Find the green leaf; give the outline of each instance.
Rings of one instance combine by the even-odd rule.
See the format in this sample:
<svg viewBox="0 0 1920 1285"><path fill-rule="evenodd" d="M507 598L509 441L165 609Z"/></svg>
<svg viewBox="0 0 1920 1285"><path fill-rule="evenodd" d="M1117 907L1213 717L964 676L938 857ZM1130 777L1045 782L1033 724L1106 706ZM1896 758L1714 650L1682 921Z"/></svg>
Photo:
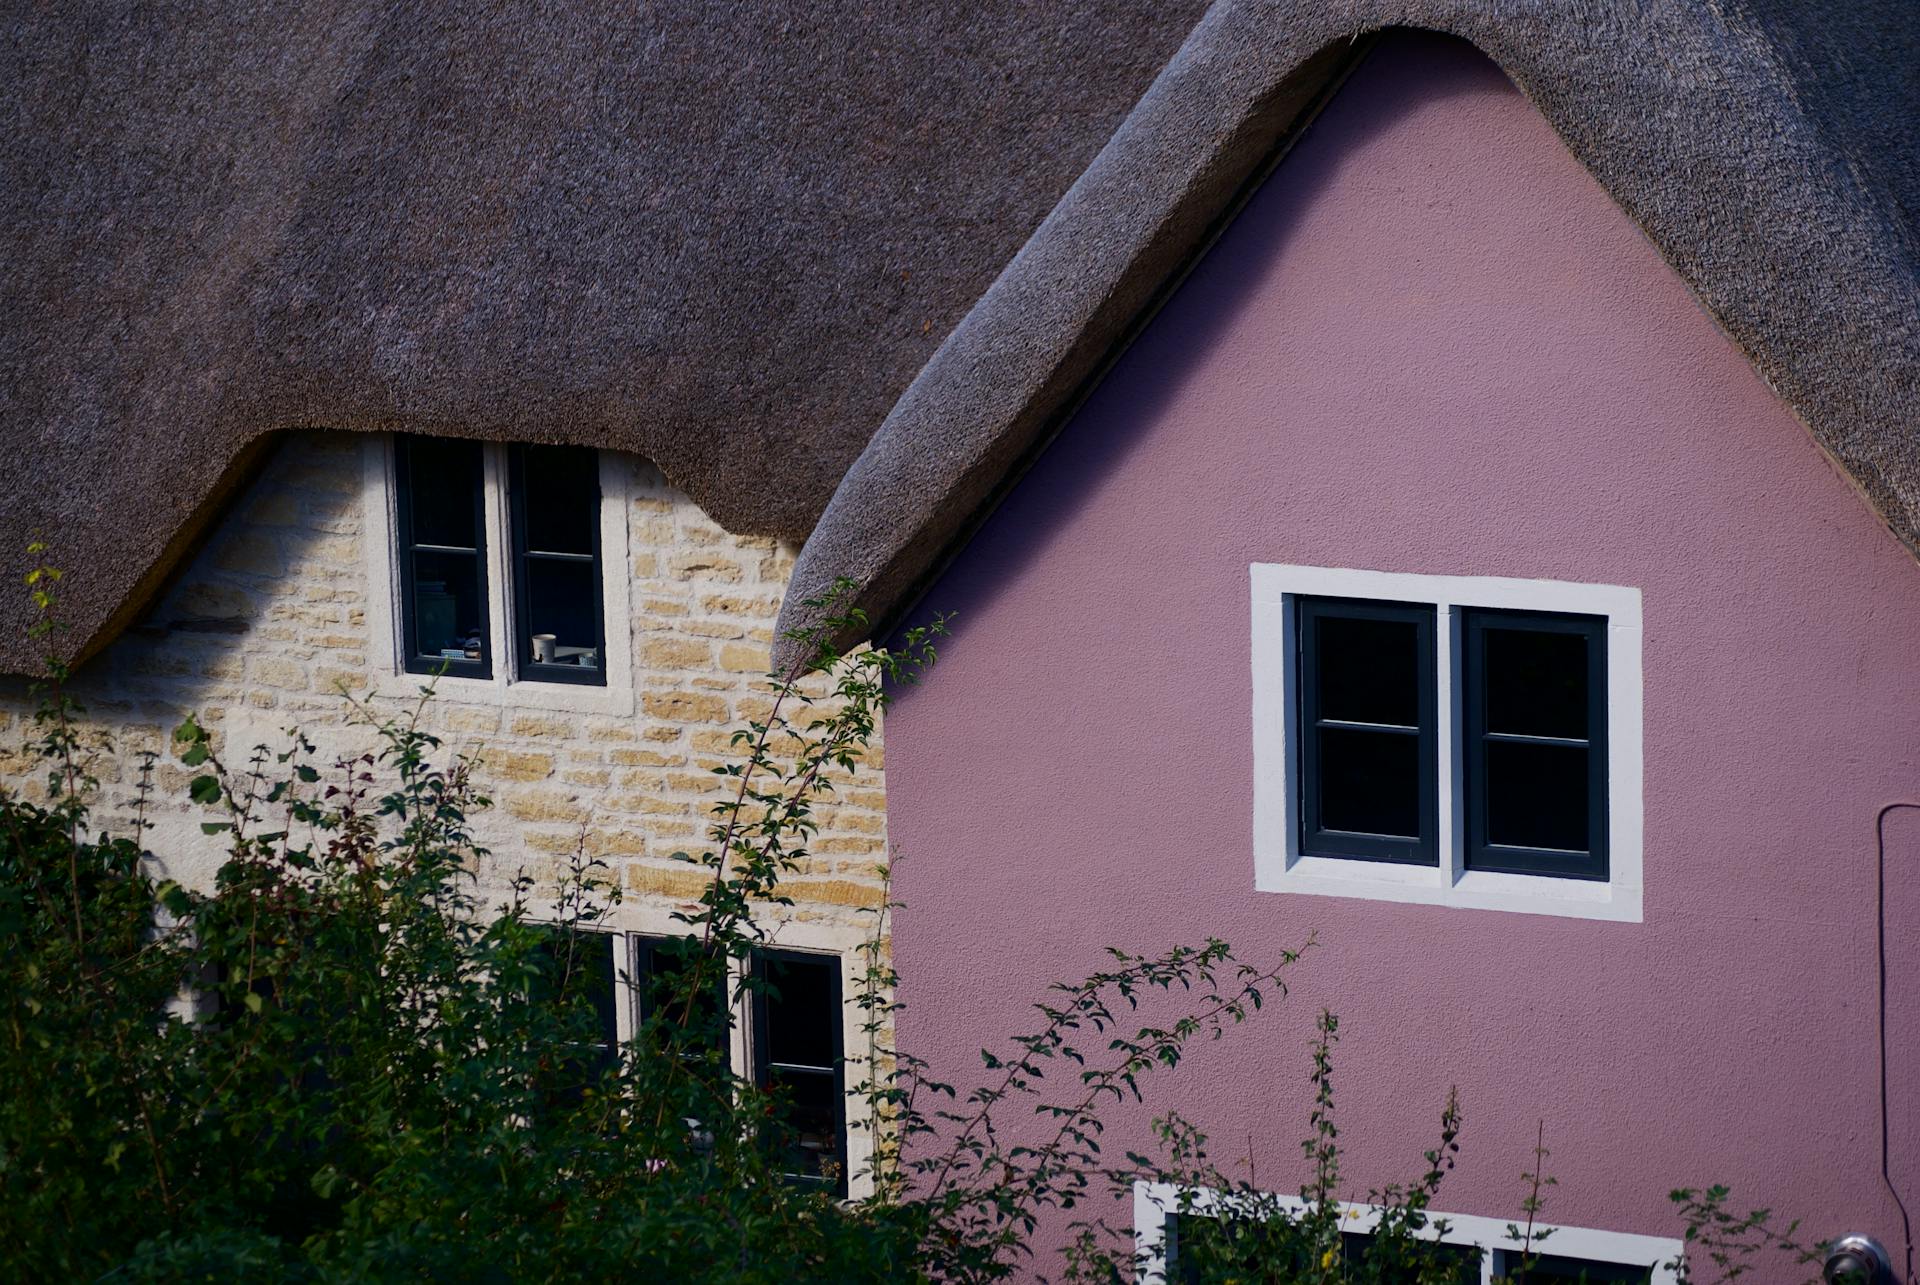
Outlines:
<svg viewBox="0 0 1920 1285"><path fill-rule="evenodd" d="M202 822L201 827L203 834L212 835L233 829L231 823L225 822Z"/></svg>
<svg viewBox="0 0 1920 1285"><path fill-rule="evenodd" d="M208 804L217 802L222 794L218 777L208 774L195 777L189 787L190 796L195 803Z"/></svg>
<svg viewBox="0 0 1920 1285"><path fill-rule="evenodd" d="M250 991L244 996L244 1002L249 1011L258 1014L262 1012L264 1007L263 998L257 993Z"/></svg>

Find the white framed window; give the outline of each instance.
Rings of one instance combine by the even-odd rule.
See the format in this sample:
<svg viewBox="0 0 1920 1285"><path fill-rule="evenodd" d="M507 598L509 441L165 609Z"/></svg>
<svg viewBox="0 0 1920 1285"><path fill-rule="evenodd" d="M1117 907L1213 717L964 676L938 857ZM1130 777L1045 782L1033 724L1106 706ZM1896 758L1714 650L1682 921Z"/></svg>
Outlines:
<svg viewBox="0 0 1920 1285"><path fill-rule="evenodd" d="M1679 1278L1675 1267L1685 1248L1679 1239L1586 1228L1536 1224L1535 1263L1526 1276L1531 1281L1645 1282L1649 1285L1676 1285ZM1133 1193L1134 1240L1143 1285L1176 1285L1183 1280L1178 1263L1181 1224L1218 1216L1231 1209L1234 1198L1214 1190L1137 1181ZM1457 1247L1462 1256L1478 1258L1481 1281L1486 1285L1518 1271L1522 1248L1509 1238L1509 1223L1525 1226L1525 1219L1434 1213L1430 1217L1447 1225L1443 1230L1430 1225L1425 1233L1440 1244ZM1365 1253L1365 1242L1380 1222L1379 1207L1342 1201L1341 1236L1344 1252ZM1305 1212L1307 1203L1297 1196L1267 1196L1284 1215Z"/></svg>
<svg viewBox="0 0 1920 1285"><path fill-rule="evenodd" d="M1424 575L1255 563L1251 567L1256 889L1636 922L1643 916L1641 594L1635 588L1558 581Z"/></svg>
<svg viewBox="0 0 1920 1285"><path fill-rule="evenodd" d="M856 955L837 949L769 943L756 947L745 965L759 985L741 988L742 965L730 963L728 984L713 996L713 1009L731 1005L726 1057L736 1076L781 1094L788 1103L786 1123L794 1142L785 1167L792 1182L826 1187L841 1196L858 1198L870 1192L871 1136L866 1128L867 1102L855 1090L870 1060L855 1053L863 1036L861 1011L848 1001L856 981L850 970ZM614 1047L634 1038L661 989L686 961L673 947L686 933L609 930L581 930L576 948L600 976L591 991L601 1025L593 1057L611 1057Z"/></svg>
<svg viewBox="0 0 1920 1285"><path fill-rule="evenodd" d="M376 690L406 696L437 670L440 699L623 715L633 709L628 522L632 461L613 452L379 434L367 440L362 494L369 587L367 615Z"/></svg>

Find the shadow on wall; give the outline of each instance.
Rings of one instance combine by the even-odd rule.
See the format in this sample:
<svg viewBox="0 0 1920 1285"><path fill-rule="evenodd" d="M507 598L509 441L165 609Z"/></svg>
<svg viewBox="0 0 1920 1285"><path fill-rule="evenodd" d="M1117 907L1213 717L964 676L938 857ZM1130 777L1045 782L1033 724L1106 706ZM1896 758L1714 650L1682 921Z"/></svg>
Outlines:
<svg viewBox="0 0 1920 1285"><path fill-rule="evenodd" d="M968 557L945 572L911 618L919 623L935 612L954 613L958 631L1070 523L1148 434L1189 381L1201 378L1209 356L1234 322L1267 289L1285 306L1283 251L1299 230L1304 216L1351 165L1368 163L1363 146L1369 138L1455 100L1520 94L1493 62L1466 42L1422 32L1397 31L1384 36L1347 83L1365 82L1363 93L1338 93L1188 275L975 537ZM1457 46L1466 57L1434 58L1436 44ZM1275 419L1276 447L1284 446L1285 418ZM1409 65L1419 67L1419 75L1396 74Z"/></svg>

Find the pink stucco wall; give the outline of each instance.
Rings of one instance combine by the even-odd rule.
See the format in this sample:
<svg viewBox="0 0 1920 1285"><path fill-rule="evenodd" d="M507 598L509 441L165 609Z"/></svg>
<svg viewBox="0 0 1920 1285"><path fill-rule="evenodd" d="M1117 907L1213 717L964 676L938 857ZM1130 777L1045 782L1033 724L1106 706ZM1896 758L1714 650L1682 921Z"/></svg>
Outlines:
<svg viewBox="0 0 1920 1285"><path fill-rule="evenodd" d="M1382 45L926 601L959 617L931 684L900 699L888 722L890 832L898 849L905 1046L963 1082L1044 984L1098 967L1103 944L1145 950L1219 934L1256 959L1318 932L1288 1003L1156 1085L1149 1109L1124 1113L1113 1147L1137 1143L1148 1112L1177 1107L1215 1135L1224 1158L1254 1155L1263 1185L1298 1185L1310 1019L1322 1003L1342 1014L1339 1090L1352 1192L1413 1175L1449 1084L1459 1085L1469 1123L1442 1209L1512 1217L1539 1120L1553 1154L1552 1222L1677 1235L1665 1194L1674 1184L1730 1181L1738 1199L1803 1217L1816 1236L1857 1227L1895 1240L1899 1227L1878 1179L1872 818L1883 802L1920 796L1920 572L1637 232L1495 67L1462 44L1404 35ZM1248 565L1254 561L1627 584L1643 589L1645 618L1645 923L1627 924L1253 892ZM1891 826L1895 1160L1910 1194L1920 1183L1920 821Z"/></svg>

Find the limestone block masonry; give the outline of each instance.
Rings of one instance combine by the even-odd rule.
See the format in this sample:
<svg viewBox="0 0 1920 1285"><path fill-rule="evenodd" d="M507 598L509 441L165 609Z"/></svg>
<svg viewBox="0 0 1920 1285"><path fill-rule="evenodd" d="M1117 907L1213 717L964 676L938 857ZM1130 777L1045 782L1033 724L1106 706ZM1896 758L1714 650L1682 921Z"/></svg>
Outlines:
<svg viewBox="0 0 1920 1285"><path fill-rule="evenodd" d="M766 672L774 618L792 566L792 550L770 539L729 535L642 460L617 455L608 462L624 483L630 682L622 700L583 708L579 690L529 683L469 692L445 680L423 716L451 751L479 757L478 777L496 805L476 818L477 836L492 854L480 874L483 888L497 894L520 872L549 890L576 849L607 862L625 893L616 921L634 931L670 931L672 910L698 894L700 872L671 855L701 845L718 792L712 770L731 756L730 733L770 707ZM190 711L217 734L227 756L297 725L328 750L348 745L342 685L396 710L419 680L395 674L379 632L391 618L390 583L375 572L386 536L380 493L367 483L368 438L318 431L288 434L156 604L76 675L75 693L88 709L89 730L111 736L119 751L103 773L102 821L124 820L134 798L133 753L158 751L152 844L173 876L204 885L220 859L218 842L199 833L206 814L185 799L190 774L173 755L168 733ZM821 831L802 870L787 887L796 902L770 925L789 944L845 951L867 931L882 892L877 870L886 844L881 755L877 743L871 764L820 815ZM9 789L39 790L38 769L18 753L32 705L24 680L0 679L0 779Z"/></svg>

